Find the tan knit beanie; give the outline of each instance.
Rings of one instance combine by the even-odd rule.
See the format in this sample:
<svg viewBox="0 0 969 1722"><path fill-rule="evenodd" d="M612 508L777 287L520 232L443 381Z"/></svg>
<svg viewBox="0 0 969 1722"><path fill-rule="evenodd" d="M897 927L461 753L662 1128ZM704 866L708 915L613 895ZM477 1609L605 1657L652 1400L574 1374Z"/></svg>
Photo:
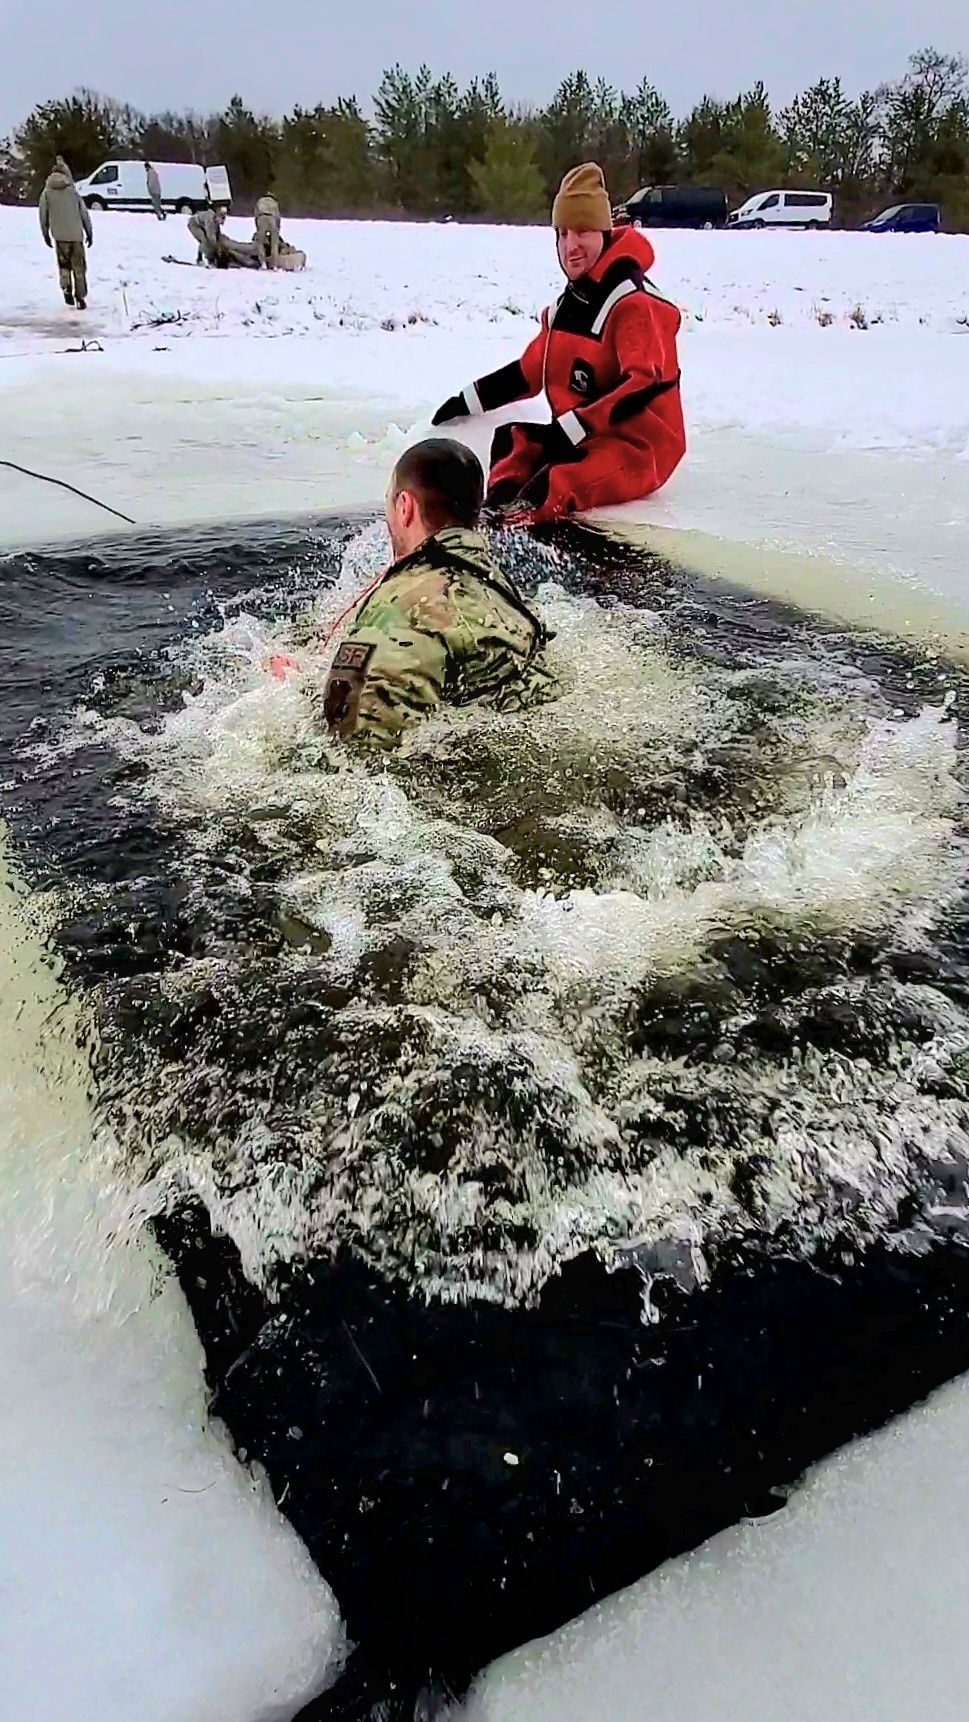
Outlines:
<svg viewBox="0 0 969 1722"><path fill-rule="evenodd" d="M612 210L602 170L596 163L587 163L570 170L564 177L552 208L552 225L559 230L595 230L608 233L612 228Z"/></svg>

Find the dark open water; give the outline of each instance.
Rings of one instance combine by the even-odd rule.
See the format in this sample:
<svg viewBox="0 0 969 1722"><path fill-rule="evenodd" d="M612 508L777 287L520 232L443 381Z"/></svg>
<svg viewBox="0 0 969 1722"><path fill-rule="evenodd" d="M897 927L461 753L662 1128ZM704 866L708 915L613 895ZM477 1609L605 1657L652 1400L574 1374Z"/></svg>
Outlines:
<svg viewBox="0 0 969 1722"><path fill-rule="evenodd" d="M315 1716L413 1716L506 1648L544 1631L742 1514L775 1511L806 1465L969 1365L967 1215L969 1041L963 673L925 651L838 630L582 533L500 547L553 626L561 697L519 720L469 710L429 725L387 769L351 762L320 735L317 676L280 688L260 668L271 648L300 649L382 556L375 530L355 519L94 545L0 560L0 778L13 851L55 962L90 1009L92 1078L119 1168L176 1265L204 1341L214 1402L245 1455L266 1465L276 1494L335 1590L357 1650Z"/></svg>

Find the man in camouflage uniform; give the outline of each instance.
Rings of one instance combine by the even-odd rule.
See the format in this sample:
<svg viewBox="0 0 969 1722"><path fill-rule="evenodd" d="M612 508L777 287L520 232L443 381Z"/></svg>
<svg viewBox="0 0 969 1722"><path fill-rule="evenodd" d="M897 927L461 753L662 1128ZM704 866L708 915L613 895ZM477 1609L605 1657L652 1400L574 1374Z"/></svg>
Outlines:
<svg viewBox="0 0 969 1722"><path fill-rule="evenodd" d="M325 690L325 715L329 729L341 738L386 749L396 746L407 728L442 703L458 705L484 699L500 709L516 709L550 696L553 681L543 659L545 629L492 559L487 542L476 528L484 493L484 475L476 456L462 444L441 437L414 446L399 460L388 490L387 518L396 559L346 627L332 662Z"/></svg>
<svg viewBox="0 0 969 1722"><path fill-rule="evenodd" d="M221 238L221 226L218 213L214 208L207 206L194 212L187 223L189 233L195 239L198 246L197 262L215 266L217 260Z"/></svg>
<svg viewBox="0 0 969 1722"><path fill-rule="evenodd" d="M280 209L277 200L272 195L266 195L259 198L255 206L256 243L259 249L260 267L276 268L279 255L281 223Z"/></svg>
<svg viewBox="0 0 969 1722"><path fill-rule="evenodd" d="M85 251L85 241L89 248L93 243L93 228L90 214L76 190L72 176L63 158L58 156L40 197L38 209L41 231L46 246L55 248L60 282L66 306L85 310L88 290Z"/></svg>

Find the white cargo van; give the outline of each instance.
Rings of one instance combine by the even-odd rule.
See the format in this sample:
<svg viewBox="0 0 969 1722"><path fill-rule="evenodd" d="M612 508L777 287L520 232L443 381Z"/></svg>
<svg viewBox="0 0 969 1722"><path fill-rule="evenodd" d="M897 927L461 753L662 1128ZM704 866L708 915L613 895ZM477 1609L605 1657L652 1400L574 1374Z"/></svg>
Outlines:
<svg viewBox="0 0 969 1722"><path fill-rule="evenodd" d="M728 227L753 228L777 227L800 228L820 228L830 224L833 211L833 199L830 193L794 190L777 190L756 194L728 216Z"/></svg>
<svg viewBox="0 0 969 1722"><path fill-rule="evenodd" d="M228 211L231 201L231 193L227 171L224 167L204 167L198 164L153 162L160 180L162 205L167 210L189 214L210 204ZM87 178L76 182L76 189L89 210L103 210L114 208L130 211L150 210L152 206L148 193L145 160L113 160L105 163Z"/></svg>

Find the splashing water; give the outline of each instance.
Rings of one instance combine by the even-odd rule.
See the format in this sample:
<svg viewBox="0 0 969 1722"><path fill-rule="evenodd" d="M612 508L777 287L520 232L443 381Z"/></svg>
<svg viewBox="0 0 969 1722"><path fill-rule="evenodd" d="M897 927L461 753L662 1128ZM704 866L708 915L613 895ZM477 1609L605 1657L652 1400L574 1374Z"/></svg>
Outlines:
<svg viewBox="0 0 969 1722"><path fill-rule="evenodd" d="M296 619L271 622L243 607L175 653L186 691L152 722L82 704L55 745L63 752L104 745L138 772L135 802L160 808L183 843L182 884L195 934L181 961L158 972L100 982L102 1100L122 1157L111 1172L138 1185L137 1215L195 1191L240 1247L248 1273L264 1280L280 1260L344 1247L437 1297L532 1298L559 1264L590 1246L649 1261L670 1247L702 1253L746 1233L804 1252L840 1228L890 1228L925 1168L942 1154L967 1152L962 1071L969 1023L955 1000L900 978L893 955L922 951L957 900L966 875L955 723L944 702L903 718L870 678L831 657L784 656L770 670L698 656L657 612L569 594L567 560L545 549L534 570L560 692L550 706L509 717L469 706L414 730L400 756L377 769L325 738L318 705L323 666L312 645L386 556L381 527L350 541L337 581ZM265 674L270 652L296 649L304 671L281 684ZM111 914L112 887L102 885L100 913Z"/></svg>

